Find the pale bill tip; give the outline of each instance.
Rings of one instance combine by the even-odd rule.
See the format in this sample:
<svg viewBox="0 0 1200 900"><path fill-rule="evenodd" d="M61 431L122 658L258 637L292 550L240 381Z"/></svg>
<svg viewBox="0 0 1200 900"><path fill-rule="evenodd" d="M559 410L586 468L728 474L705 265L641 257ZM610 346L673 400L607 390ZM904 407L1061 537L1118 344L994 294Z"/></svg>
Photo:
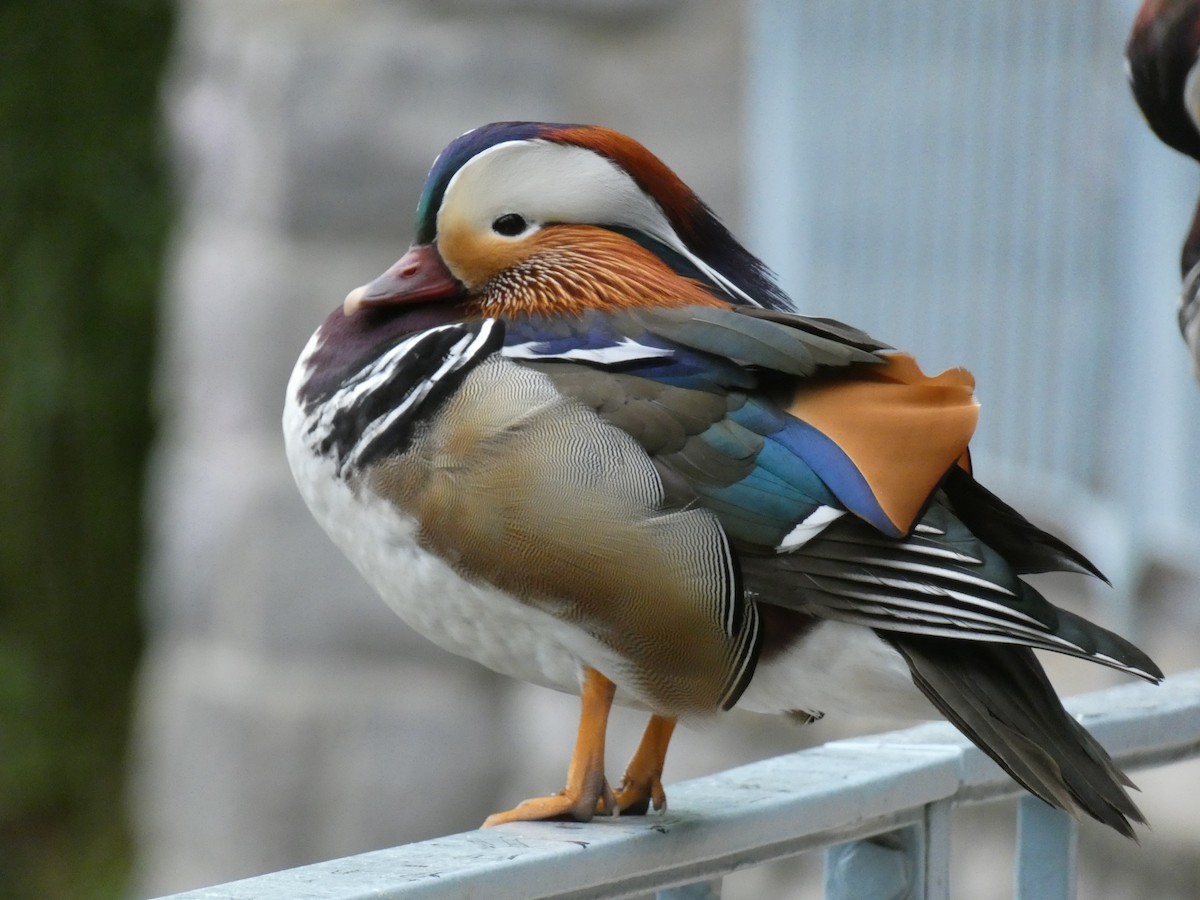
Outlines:
<svg viewBox="0 0 1200 900"><path fill-rule="evenodd" d="M365 296L367 292L367 285L363 285L354 289L348 293L344 301L343 306L344 315L349 316L357 312L361 307Z"/></svg>

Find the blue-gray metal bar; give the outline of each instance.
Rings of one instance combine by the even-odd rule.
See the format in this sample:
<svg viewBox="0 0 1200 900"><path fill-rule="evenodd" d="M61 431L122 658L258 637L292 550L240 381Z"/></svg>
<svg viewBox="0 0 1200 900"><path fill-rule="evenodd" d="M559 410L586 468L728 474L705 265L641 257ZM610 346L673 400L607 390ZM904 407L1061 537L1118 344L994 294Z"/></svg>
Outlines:
<svg viewBox="0 0 1200 900"><path fill-rule="evenodd" d="M927 805L925 812L924 833L924 888L923 895L926 900L950 900L951 826L951 816L953 804L951 800L943 800Z"/></svg>
<svg viewBox="0 0 1200 900"><path fill-rule="evenodd" d="M574 823L524 823L445 837L175 895L175 900L355 900L362 898L488 898L492 900L530 900L536 897L617 897L709 881L735 869L809 850L916 827L923 830L923 891L932 899L950 896L944 873L949 847L949 804L1018 794L1019 789L995 765L946 723L932 723L893 733L833 743L672 786L666 815ZM1168 679L1162 686L1129 685L1074 699L1067 705L1123 765L1136 768L1200 755L1200 670Z"/></svg>
<svg viewBox="0 0 1200 900"><path fill-rule="evenodd" d="M919 823L898 831L831 847L826 850L824 888L826 900L858 900L865 897L894 898L923 898L927 900L949 900L950 828L951 800L942 800L926 805Z"/></svg>
<svg viewBox="0 0 1200 900"><path fill-rule="evenodd" d="M826 900L856 900L860 898L898 898L922 896L918 883L918 874L923 862L918 828L910 827L898 832L833 846L826 851L824 889Z"/></svg>
<svg viewBox="0 0 1200 900"><path fill-rule="evenodd" d="M803 274L812 267L807 256L809 243L801 239L811 209L810 168L805 165L805 131L810 118L801 113L804 99L811 86L806 82L804 66L791 38L803 28L805 11L803 3L771 4L769 9L758 2L750 19L752 52L748 60L747 118L752 134L771 138L745 141L746 171L747 245L769 264L786 290L795 292L803 283Z"/></svg>
<svg viewBox="0 0 1200 900"><path fill-rule="evenodd" d="M1054 808L1032 796L1022 797L1018 807L1015 891L1017 900L1070 900L1075 897L1077 867L1078 823L1063 811Z"/></svg>
<svg viewBox="0 0 1200 900"><path fill-rule="evenodd" d="M720 900L721 894L721 881L717 879L660 890L656 895L656 900Z"/></svg>

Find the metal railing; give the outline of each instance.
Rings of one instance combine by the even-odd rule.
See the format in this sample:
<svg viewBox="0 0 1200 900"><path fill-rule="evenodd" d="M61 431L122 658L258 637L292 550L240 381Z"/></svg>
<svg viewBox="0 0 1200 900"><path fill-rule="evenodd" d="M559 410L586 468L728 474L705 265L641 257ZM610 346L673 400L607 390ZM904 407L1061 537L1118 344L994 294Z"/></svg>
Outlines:
<svg viewBox="0 0 1200 900"><path fill-rule="evenodd" d="M897 732L841 741L670 786L670 808L665 814L574 823L526 823L460 834L279 872L176 895L173 900L355 900L364 898L529 900L546 897L621 897L657 891L660 900L718 898L720 877L739 868L826 847L825 893L832 900L871 897L949 898L953 807L1022 793L1008 776L947 723L932 723ZM1160 686L1133 684L1072 698L1067 707L1098 737L1121 766L1132 770L1200 756L1200 670L1172 677ZM1073 896L1077 827L1073 819L1028 795L1019 804L1015 893L1022 900L1059 900Z"/></svg>

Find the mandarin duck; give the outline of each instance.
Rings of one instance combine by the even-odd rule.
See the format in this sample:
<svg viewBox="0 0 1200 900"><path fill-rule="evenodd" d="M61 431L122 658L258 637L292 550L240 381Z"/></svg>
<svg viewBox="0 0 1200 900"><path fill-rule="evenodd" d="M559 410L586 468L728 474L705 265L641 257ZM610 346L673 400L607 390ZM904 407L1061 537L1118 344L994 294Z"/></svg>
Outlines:
<svg viewBox="0 0 1200 900"><path fill-rule="evenodd" d="M1127 73L1134 97L1151 129L1168 146L1200 162L1200 52L1200 0L1144 0L1135 19L1126 48ZM1180 259L1183 284L1178 310L1178 323L1192 356L1194 373L1200 378L1200 206L1199 202L1183 246Z"/></svg>
<svg viewBox="0 0 1200 900"><path fill-rule="evenodd" d="M381 276L350 293L312 336L290 379L284 417L288 459L301 492L319 523L397 614L434 643L507 675L581 696L580 724L564 790L491 816L485 824L663 809L662 767L676 721L736 708L809 720L829 712L945 716L1024 787L1058 808L1090 816L1128 836L1143 818L1124 788L1131 784L1097 742L1064 709L1032 650L1057 650L1157 682L1160 669L1130 642L1048 602L1019 576L1056 569L1103 577L1083 555L1032 524L974 480L967 451L978 414L971 376L962 368L927 377L911 357L833 319L799 315L764 267L667 166L631 138L600 127L512 122L487 125L455 139L436 159L419 198L415 244ZM615 791L605 775L605 724L614 701L649 712L645 734Z"/></svg>

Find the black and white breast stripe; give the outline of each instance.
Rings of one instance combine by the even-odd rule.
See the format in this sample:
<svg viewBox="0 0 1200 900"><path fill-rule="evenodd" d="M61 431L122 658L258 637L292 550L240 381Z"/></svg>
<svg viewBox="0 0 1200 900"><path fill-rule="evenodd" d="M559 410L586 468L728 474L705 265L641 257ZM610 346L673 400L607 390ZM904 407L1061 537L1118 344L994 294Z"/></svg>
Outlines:
<svg viewBox="0 0 1200 900"><path fill-rule="evenodd" d="M318 453L333 456L341 476L390 454L403 452L411 441L415 424L429 417L473 368L502 346L504 325L494 318L431 328L405 338L345 380L311 415L308 433Z"/></svg>
<svg viewBox="0 0 1200 900"><path fill-rule="evenodd" d="M753 603L739 604L743 610L740 633L734 652L736 663L731 672L723 691L720 706L721 710L729 710L737 703L752 679L756 666L762 639L758 609Z"/></svg>
<svg viewBox="0 0 1200 900"><path fill-rule="evenodd" d="M723 530L717 528L721 552L710 557L710 568L708 576L720 586L714 593L720 602L718 613L726 635L735 639L734 656L735 663L722 692L721 709L728 710L734 706L745 690L754 674L762 638L757 606L746 598L742 577L731 546Z"/></svg>

